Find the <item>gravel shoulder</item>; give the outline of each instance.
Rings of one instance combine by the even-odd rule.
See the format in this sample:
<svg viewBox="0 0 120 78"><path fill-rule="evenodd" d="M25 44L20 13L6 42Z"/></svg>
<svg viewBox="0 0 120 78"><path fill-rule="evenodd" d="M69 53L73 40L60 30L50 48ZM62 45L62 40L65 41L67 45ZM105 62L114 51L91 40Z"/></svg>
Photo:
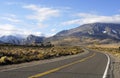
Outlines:
<svg viewBox="0 0 120 78"><path fill-rule="evenodd" d="M29 62L18 64L14 64L10 65L0 66L0 72L7 71L11 70L18 69L26 67L35 66L36 65L48 63L62 60L72 58L77 56L81 56L89 53L89 52L85 50L85 52L74 55L63 56L49 59L42 60Z"/></svg>
<svg viewBox="0 0 120 78"><path fill-rule="evenodd" d="M112 59L111 64L112 76L111 78L120 78L120 57L117 57L112 54L109 54L109 55L111 58Z"/></svg>

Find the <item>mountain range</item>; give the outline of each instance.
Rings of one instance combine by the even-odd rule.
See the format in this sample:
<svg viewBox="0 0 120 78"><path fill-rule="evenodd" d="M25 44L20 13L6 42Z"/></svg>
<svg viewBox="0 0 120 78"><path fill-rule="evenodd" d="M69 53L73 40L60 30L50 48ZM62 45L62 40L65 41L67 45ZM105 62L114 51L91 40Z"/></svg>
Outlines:
<svg viewBox="0 0 120 78"><path fill-rule="evenodd" d="M59 44L64 45L69 44L73 45L80 44L103 44L114 43L118 43L120 40L120 24L108 23L92 23L88 24L85 24L75 28L67 30L62 30L64 31L59 32L55 35L54 36L47 39L48 40L52 41L55 44Z"/></svg>
<svg viewBox="0 0 120 78"><path fill-rule="evenodd" d="M43 41L45 37L32 35L28 35L27 37L21 37L23 36L19 37L20 36L7 35L9 36L4 36L0 37L0 43L2 44L6 43L18 45L30 45L37 42L38 43L43 42Z"/></svg>
<svg viewBox="0 0 120 78"><path fill-rule="evenodd" d="M37 43L42 42L47 42L49 41L56 45L73 45L88 44L101 44L116 43L120 42L120 24L110 23L91 23L89 24L85 24L75 28L67 30L62 30L64 31L59 32L53 36L48 38L46 38L42 36L42 37L40 36L30 35L24 38L22 37L14 36L10 35L8 36L4 36L0 37L0 43L9 43L13 44L22 45L29 44L29 45L33 43L33 42Z"/></svg>

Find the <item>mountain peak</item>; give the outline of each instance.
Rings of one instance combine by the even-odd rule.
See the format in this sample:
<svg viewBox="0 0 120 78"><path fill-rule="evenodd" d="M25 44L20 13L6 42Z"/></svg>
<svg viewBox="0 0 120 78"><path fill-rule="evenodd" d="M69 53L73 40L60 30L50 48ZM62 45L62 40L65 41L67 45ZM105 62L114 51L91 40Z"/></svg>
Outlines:
<svg viewBox="0 0 120 78"><path fill-rule="evenodd" d="M112 23L100 23L96 22L98 23L93 23L85 24L75 28L69 30L65 30L58 33L54 36L53 40L55 41L56 38L56 41L60 39L61 41L65 42L67 42L63 40L70 40L70 38L73 42L72 38L76 39L75 40L77 39L79 41L83 41L80 43L85 42L87 42L89 40L90 40L89 43L93 41L99 40L97 41L103 41L101 40L108 42L106 43L111 43L107 40L111 40L111 42L114 41L120 41L120 24ZM51 38L50 40L52 40ZM86 41L85 40L86 38Z"/></svg>

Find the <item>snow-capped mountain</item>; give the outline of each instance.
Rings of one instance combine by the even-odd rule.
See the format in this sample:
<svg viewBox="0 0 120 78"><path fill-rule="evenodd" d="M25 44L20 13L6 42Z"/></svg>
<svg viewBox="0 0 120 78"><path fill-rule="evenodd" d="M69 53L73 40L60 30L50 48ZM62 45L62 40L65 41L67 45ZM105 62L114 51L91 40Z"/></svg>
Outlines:
<svg viewBox="0 0 120 78"><path fill-rule="evenodd" d="M4 36L0 37L0 40L5 43L16 44L20 44L22 38L15 37L15 36L10 35L8 36Z"/></svg>
<svg viewBox="0 0 120 78"><path fill-rule="evenodd" d="M28 36L22 40L21 44L28 44L29 45L33 43L38 43L43 42L43 41L45 37L41 36L30 35Z"/></svg>
<svg viewBox="0 0 120 78"><path fill-rule="evenodd" d="M45 37L43 37L32 35L26 36L28 37L23 37L18 35L14 36L13 35L10 35L6 36L1 36L0 39L0 43L8 43L12 44L21 45L32 44L34 42L42 42L44 38Z"/></svg>

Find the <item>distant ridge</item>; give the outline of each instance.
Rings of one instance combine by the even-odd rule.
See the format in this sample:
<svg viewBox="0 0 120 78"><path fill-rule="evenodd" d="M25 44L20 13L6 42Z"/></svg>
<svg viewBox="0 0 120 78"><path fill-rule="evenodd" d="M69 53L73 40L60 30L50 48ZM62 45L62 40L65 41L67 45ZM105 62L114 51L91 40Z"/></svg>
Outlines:
<svg viewBox="0 0 120 78"><path fill-rule="evenodd" d="M0 43L2 44L6 43L18 45L30 45L34 43L35 41L36 43L39 42L37 43L43 42L43 41L45 37L41 36L29 35L28 36L24 38L24 37L15 36L11 35L7 35L9 36L4 36L0 37Z"/></svg>
<svg viewBox="0 0 120 78"><path fill-rule="evenodd" d="M52 41L54 42L52 43L58 43L58 42L62 44L62 43L65 44L65 43L68 44L76 42L79 43L91 44L95 43L102 44L110 43L119 42L120 40L120 24L110 23L92 23L88 24L85 24L75 28L68 30L64 30L60 32L59 32L55 35L53 37L46 39Z"/></svg>
<svg viewBox="0 0 120 78"><path fill-rule="evenodd" d="M43 41L45 37L41 36L30 35L26 37L26 38L22 40L22 44L26 44L30 45L30 44L43 42Z"/></svg>

